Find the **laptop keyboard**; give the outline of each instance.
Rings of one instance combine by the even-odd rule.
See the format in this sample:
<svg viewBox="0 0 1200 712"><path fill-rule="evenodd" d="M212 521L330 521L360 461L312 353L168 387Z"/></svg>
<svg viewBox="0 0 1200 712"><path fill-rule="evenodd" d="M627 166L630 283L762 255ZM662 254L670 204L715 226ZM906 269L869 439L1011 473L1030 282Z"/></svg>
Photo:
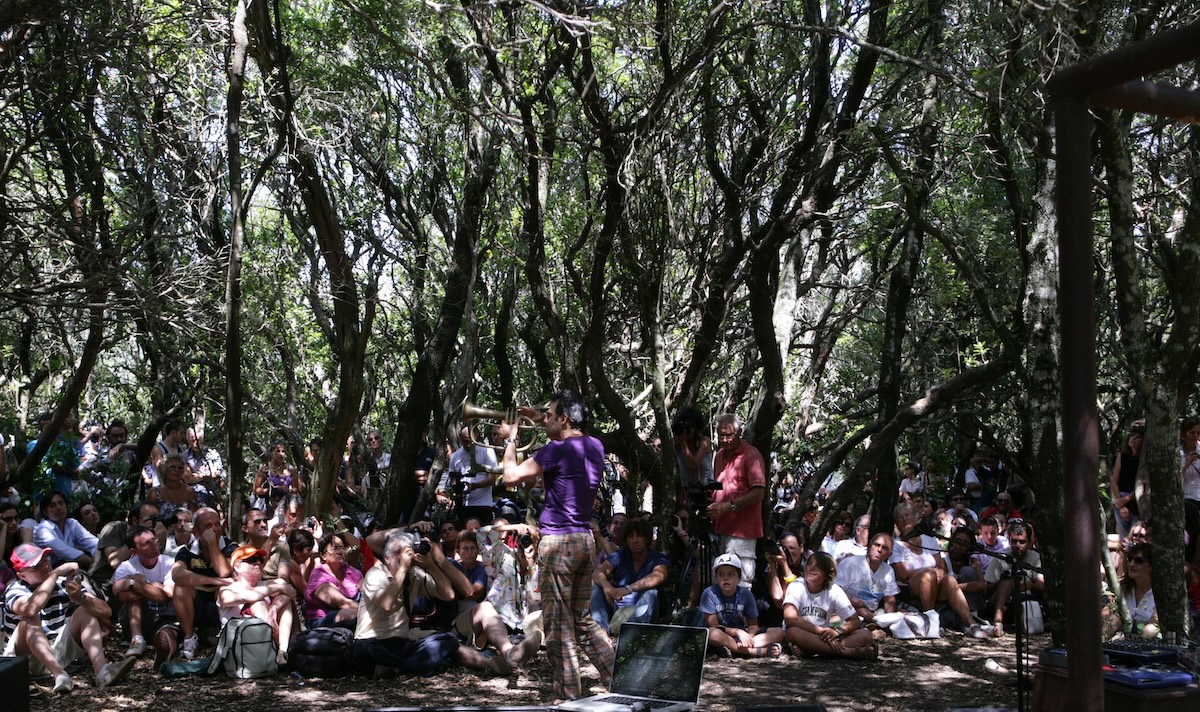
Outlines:
<svg viewBox="0 0 1200 712"><path fill-rule="evenodd" d="M622 704L631 706L635 703L640 702L645 703L652 709L659 709L678 704L674 701L654 700L614 695L610 695L604 698L604 703Z"/></svg>

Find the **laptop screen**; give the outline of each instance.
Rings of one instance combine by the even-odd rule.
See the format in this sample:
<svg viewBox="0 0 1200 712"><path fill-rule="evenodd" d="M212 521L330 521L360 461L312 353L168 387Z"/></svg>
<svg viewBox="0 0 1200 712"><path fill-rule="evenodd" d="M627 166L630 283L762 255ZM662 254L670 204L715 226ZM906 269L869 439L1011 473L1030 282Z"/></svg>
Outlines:
<svg viewBox="0 0 1200 712"><path fill-rule="evenodd" d="M620 628L613 679L609 692L617 694L693 703L698 702L709 631L705 628L627 623Z"/></svg>

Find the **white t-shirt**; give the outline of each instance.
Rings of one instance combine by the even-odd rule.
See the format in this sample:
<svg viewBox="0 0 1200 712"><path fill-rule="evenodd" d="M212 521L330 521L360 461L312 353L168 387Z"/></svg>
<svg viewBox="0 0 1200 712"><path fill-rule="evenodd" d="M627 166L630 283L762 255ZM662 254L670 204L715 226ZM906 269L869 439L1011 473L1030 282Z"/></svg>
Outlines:
<svg viewBox="0 0 1200 712"><path fill-rule="evenodd" d="M921 535L920 548L911 548L907 542L900 540L896 540L889 563L893 565L904 564L909 574L923 569L936 568L938 557L942 555L938 540L932 536Z"/></svg>
<svg viewBox="0 0 1200 712"><path fill-rule="evenodd" d="M837 581L849 596L860 599L873 609L878 609L884 598L897 595L900 591L891 565L881 564L877 571L871 571L867 557L862 555L854 555L839 563Z"/></svg>
<svg viewBox="0 0 1200 712"><path fill-rule="evenodd" d="M1182 473L1184 498L1190 500L1195 500L1200 501L1200 460L1194 461L1191 466L1184 468L1186 461L1186 453L1180 448L1180 458Z"/></svg>
<svg viewBox="0 0 1200 712"><path fill-rule="evenodd" d="M461 447L452 454L447 470L447 474L443 475L439 488L444 490L449 487L449 472L464 473L461 482L476 484L486 479L489 474L488 470L497 466L495 451L487 447L475 446L473 463L466 447ZM494 503L492 486L473 489L465 496L463 504L469 507L491 507Z"/></svg>
<svg viewBox="0 0 1200 712"><path fill-rule="evenodd" d="M848 557L863 555L867 554L867 546L858 544L856 538L850 537L836 543L833 554L835 561L840 562Z"/></svg>
<svg viewBox="0 0 1200 712"><path fill-rule="evenodd" d="M831 612L845 621L856 613L843 589L836 584L831 584L824 590L814 594L810 593L804 579L800 579L790 584L785 594L784 604L795 606L802 618L818 626L828 626Z"/></svg>
<svg viewBox="0 0 1200 712"><path fill-rule="evenodd" d="M172 580L171 573L174 560L163 555L158 556L156 563L153 567L145 567L138 556L134 555L129 559L121 563L114 572L112 580L114 584L121 579L136 575L142 575L147 583L164 584ZM170 615L174 615L173 604L169 601L165 604L156 604L148 602L149 607L153 610Z"/></svg>

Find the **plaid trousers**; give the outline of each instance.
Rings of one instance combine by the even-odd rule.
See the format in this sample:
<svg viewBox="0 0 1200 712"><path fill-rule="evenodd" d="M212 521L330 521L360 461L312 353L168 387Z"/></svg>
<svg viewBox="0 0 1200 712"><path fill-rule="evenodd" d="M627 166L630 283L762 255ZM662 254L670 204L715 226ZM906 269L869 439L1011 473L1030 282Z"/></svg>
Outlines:
<svg viewBox="0 0 1200 712"><path fill-rule="evenodd" d="M590 616L591 575L595 553L595 546L592 533L583 533L545 536L541 539L538 552L539 580L542 604L545 644L554 675L553 693L559 700L576 699L583 696L579 668L579 647L599 672L602 684L606 687L610 684L615 660L615 652L608 635Z"/></svg>

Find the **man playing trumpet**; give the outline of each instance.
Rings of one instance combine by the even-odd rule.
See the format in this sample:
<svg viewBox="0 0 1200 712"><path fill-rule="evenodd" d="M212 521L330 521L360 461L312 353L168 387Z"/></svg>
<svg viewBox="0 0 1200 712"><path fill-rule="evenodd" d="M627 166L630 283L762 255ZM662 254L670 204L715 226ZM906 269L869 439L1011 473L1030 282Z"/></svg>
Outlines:
<svg viewBox="0 0 1200 712"><path fill-rule="evenodd" d="M600 672L602 685L609 686L616 654L605 631L592 619L589 608L592 566L596 547L589 527L595 500L604 469L604 449L599 440L583 433L590 412L578 394L566 389L554 396L545 416L530 408L520 408L520 414L542 424L550 442L525 461L516 462L518 425L507 421L497 429L504 441L503 482L509 486L542 478L546 503L539 517L541 537L537 555L539 584L542 598L545 644L554 674L554 692L559 701L582 697L577 645Z"/></svg>

